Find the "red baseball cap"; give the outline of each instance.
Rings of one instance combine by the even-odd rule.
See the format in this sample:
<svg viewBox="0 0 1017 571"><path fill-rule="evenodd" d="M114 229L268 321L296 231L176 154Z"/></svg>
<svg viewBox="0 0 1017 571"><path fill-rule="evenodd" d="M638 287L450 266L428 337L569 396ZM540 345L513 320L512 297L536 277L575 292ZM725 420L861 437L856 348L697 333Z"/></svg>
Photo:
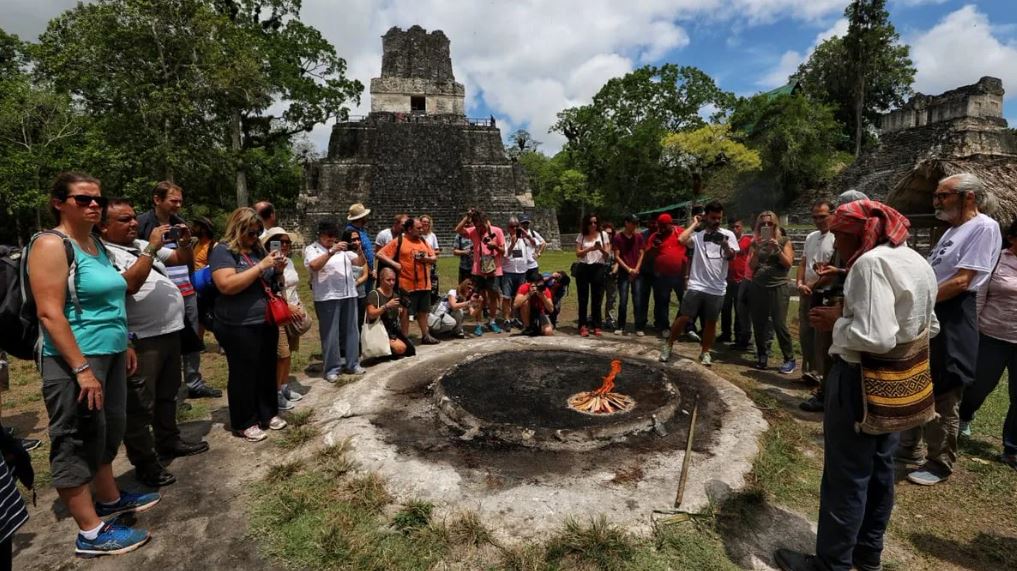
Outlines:
<svg viewBox="0 0 1017 571"><path fill-rule="evenodd" d="M671 224L673 221L672 216L668 213L663 213L658 216L657 221L660 224Z"/></svg>

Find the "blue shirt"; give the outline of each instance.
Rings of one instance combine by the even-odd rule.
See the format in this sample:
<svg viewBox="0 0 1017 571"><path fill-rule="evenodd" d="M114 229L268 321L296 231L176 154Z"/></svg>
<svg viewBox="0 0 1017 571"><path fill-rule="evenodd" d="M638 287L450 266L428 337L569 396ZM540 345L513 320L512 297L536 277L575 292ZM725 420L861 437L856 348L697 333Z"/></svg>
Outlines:
<svg viewBox="0 0 1017 571"><path fill-rule="evenodd" d="M365 228L359 228L350 223L348 223L345 230L356 231L360 237L363 254L366 260L365 268L373 268L375 261L374 245L368 233Z"/></svg>
<svg viewBox="0 0 1017 571"><path fill-rule="evenodd" d="M64 312L81 353L88 356L117 354L126 350L128 337L126 310L126 299L127 283L108 258L105 248L99 246L98 254L93 256L83 251L72 241L76 264L74 282L81 310L77 309L69 291L66 296ZM59 352L53 344L49 335L43 327L43 356L60 356Z"/></svg>

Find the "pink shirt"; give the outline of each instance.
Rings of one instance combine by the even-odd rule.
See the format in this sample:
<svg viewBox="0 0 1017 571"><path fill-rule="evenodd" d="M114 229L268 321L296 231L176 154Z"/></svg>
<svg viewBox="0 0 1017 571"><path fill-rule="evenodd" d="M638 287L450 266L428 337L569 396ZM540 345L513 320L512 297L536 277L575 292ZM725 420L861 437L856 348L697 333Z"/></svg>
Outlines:
<svg viewBox="0 0 1017 571"><path fill-rule="evenodd" d="M1008 248L1002 250L998 265L985 285L979 290L978 299L979 330L985 335L1011 343L1017 343L1017 320L1013 319L1017 312L1017 256Z"/></svg>
<svg viewBox="0 0 1017 571"><path fill-rule="evenodd" d="M473 243L473 275L483 275L481 271L481 262L482 256L489 256L493 255L495 258L495 271L493 275L498 276L503 276L502 262L505 240L503 230L492 225L487 233L481 235L481 231L475 226L468 229L466 235ZM494 236L490 241L490 246L483 243L482 239L485 234L493 234Z"/></svg>

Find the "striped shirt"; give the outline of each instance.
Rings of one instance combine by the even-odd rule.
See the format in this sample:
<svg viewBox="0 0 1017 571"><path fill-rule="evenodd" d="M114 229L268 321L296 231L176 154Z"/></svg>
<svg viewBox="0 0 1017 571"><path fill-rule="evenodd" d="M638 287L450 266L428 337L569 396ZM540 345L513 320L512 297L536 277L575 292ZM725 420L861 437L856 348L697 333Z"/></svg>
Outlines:
<svg viewBox="0 0 1017 571"><path fill-rule="evenodd" d="M0 542L8 540L18 528L28 521L28 513L20 493L15 484L13 475L0 454Z"/></svg>

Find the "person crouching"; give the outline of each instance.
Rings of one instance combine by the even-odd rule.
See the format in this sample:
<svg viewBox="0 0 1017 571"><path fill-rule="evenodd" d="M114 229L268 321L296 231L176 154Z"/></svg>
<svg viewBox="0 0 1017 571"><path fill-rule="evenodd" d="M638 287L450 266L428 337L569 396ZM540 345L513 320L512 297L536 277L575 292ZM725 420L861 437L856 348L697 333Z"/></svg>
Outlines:
<svg viewBox="0 0 1017 571"><path fill-rule="evenodd" d="M524 326L523 333L533 335L553 336L554 329L548 315L555 310L551 289L547 285L542 274L536 270L528 270L525 277L526 282L519 287L515 296L513 304L514 309L520 312L522 322Z"/></svg>

